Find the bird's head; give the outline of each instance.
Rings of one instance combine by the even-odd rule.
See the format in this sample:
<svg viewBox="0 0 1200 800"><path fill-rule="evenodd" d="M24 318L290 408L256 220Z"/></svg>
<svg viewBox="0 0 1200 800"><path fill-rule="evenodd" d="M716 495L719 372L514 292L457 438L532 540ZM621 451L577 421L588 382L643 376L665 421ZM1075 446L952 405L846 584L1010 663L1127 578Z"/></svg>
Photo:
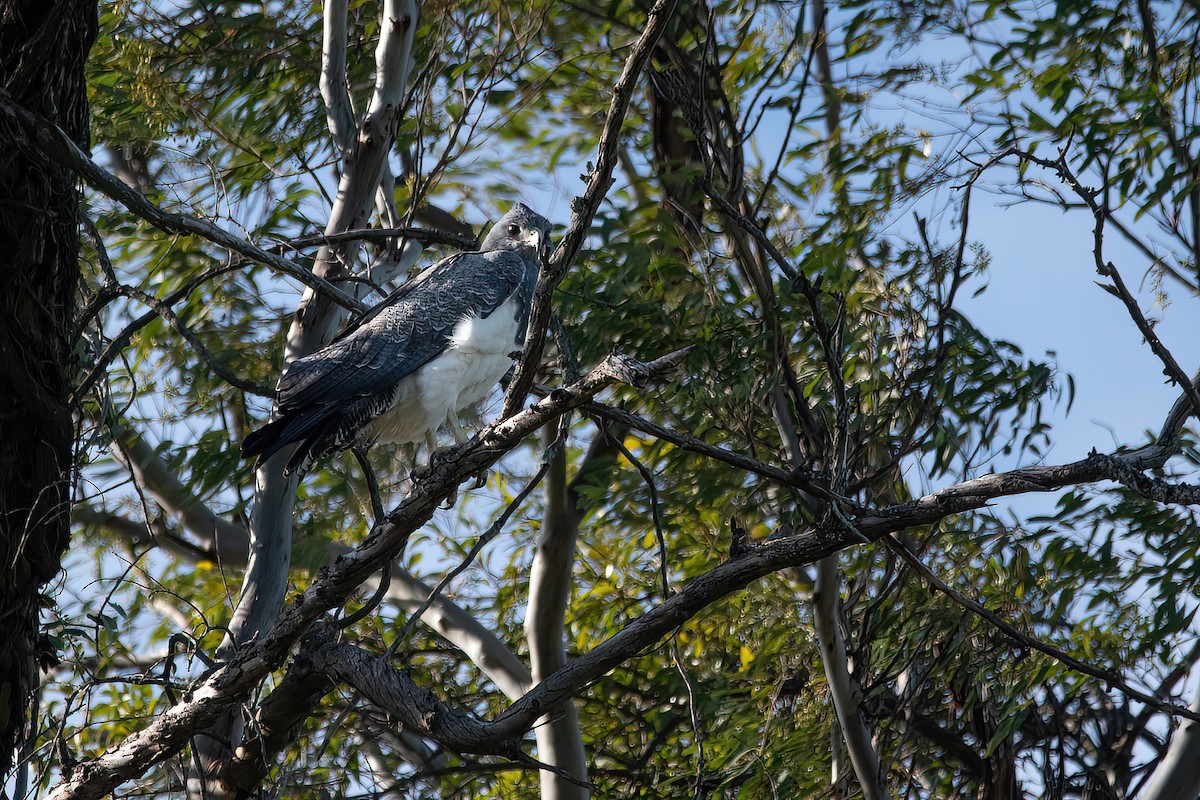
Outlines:
<svg viewBox="0 0 1200 800"><path fill-rule="evenodd" d="M517 203L490 229L481 246L481 251L506 250L515 251L534 261L542 260L549 252L551 227L549 221L521 203Z"/></svg>

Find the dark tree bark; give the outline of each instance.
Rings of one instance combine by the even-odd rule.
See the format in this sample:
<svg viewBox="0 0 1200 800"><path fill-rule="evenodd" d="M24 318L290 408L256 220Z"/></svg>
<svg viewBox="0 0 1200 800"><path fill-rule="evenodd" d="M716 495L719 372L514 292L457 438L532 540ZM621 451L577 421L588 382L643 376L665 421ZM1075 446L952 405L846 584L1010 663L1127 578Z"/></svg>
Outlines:
<svg viewBox="0 0 1200 800"><path fill-rule="evenodd" d="M67 170L40 159L23 126L10 114L0 114L0 632L0 779L12 769L27 731L29 701L38 681L38 659L53 656L39 641L40 590L55 576L68 541L73 425L68 401L76 358L73 322L79 279L79 197L76 178ZM51 120L86 149L89 127L83 65L96 33L96 0L0 0L0 100Z"/></svg>

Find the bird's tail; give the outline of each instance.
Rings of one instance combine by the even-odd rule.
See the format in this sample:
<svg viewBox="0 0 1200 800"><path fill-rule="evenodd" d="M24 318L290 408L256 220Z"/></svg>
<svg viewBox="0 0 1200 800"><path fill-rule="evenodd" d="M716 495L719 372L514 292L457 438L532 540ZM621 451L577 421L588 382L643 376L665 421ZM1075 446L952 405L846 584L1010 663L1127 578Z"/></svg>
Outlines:
<svg viewBox="0 0 1200 800"><path fill-rule="evenodd" d="M304 459L304 453L311 448L312 441L304 441L316 421L300 417L292 417L285 415L268 423L247 436L242 443L242 458L256 457L255 467L259 467L277 453L295 442L302 442L299 451L290 457L284 473L290 475Z"/></svg>
<svg viewBox="0 0 1200 800"><path fill-rule="evenodd" d="M268 459L294 439L285 435L296 419L284 416L271 421L246 436L242 443L241 450L243 458L257 457L256 466Z"/></svg>
<svg viewBox="0 0 1200 800"><path fill-rule="evenodd" d="M315 456L325 449L329 421L333 415L331 408L318 411L311 410L302 416L283 415L249 434L242 442L242 458L256 457L256 468L293 443L300 444L289 457L283 473L289 476L299 470L304 471Z"/></svg>

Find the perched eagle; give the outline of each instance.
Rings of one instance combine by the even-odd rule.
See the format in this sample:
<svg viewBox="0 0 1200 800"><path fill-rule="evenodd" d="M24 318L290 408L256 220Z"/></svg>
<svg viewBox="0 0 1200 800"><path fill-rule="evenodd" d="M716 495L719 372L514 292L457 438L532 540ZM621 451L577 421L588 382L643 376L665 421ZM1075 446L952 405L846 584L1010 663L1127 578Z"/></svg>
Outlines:
<svg viewBox="0 0 1200 800"><path fill-rule="evenodd" d="M359 318L322 350L292 362L277 386L276 418L244 439L243 457L257 457L259 464L290 444L298 444L285 469L286 475L305 470L320 456L377 442L404 444L424 442L434 449L436 431L446 424L458 440L464 438L458 416L480 404L513 364L510 355L522 345L541 256L549 247L549 221L518 203L490 230L478 252L460 252L430 267Z"/></svg>

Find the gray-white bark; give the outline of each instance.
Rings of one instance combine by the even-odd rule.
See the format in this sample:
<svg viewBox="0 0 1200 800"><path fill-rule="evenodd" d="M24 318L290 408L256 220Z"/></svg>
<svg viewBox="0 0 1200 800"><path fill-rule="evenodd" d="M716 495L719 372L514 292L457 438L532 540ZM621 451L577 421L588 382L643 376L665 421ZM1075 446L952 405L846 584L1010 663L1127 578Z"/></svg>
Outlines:
<svg viewBox="0 0 1200 800"><path fill-rule="evenodd" d="M1200 722L1185 719L1172 736L1166 753L1140 795L1140 800L1194 800L1200 796ZM1197 681L1196 694L1189 708L1200 714L1200 670L1196 670Z"/></svg>
<svg viewBox="0 0 1200 800"><path fill-rule="evenodd" d="M563 446L553 456L543 484L544 502L542 525L530 574L529 600L525 622L525 633L529 645L532 676L535 683L543 680L566 663L564 640L565 611L570 597L577 533L577 518L569 495L566 474L566 452ZM562 769L582 781L587 781L587 762L574 704L567 701L557 713L541 720L535 730L539 760ZM554 772L544 770L540 771L541 800L586 800L590 793L582 786L572 783ZM548 427L543 430L544 446L550 446L556 439L555 429Z"/></svg>
<svg viewBox="0 0 1200 800"><path fill-rule="evenodd" d="M468 612L440 593L421 615L421 621L461 651L511 700L519 699L529 690L533 682L530 672L518 656L491 631ZM433 588L404 569L398 560L393 563L391 580L386 597L410 613L416 611L428 598ZM347 546L338 545L331 548L331 555L335 552L343 554L351 550ZM373 578L366 585L369 591L376 583Z"/></svg>
<svg viewBox="0 0 1200 800"><path fill-rule="evenodd" d="M410 68L418 11L416 0L384 0L376 58L376 82L371 101L355 140L345 149L337 197L325 230L328 235L363 227L370 213L394 139ZM290 568L292 522L298 477L285 477L282 473L290 452L287 448L256 470L255 499L250 522L250 555L237 607L218 655L228 662L239 648L263 634L274 624L284 601ZM345 313L310 289L302 298L285 342L285 364L311 353L330 342ZM201 774L188 783L193 797L221 797L226 788L213 779L228 760L240 737L240 724L236 714L227 714L195 742ZM320 249L312 272L323 278L335 277L349 269L358 243L348 242ZM345 64L345 40L337 41L327 32L325 45L341 50L340 63ZM345 128L345 113L335 108L330 114L332 127ZM326 53L326 65L339 62L338 55ZM337 3L332 1L327 11L338 14ZM326 75L322 82L327 87L331 79ZM337 20L330 27L337 33Z"/></svg>
<svg viewBox="0 0 1200 800"><path fill-rule="evenodd" d="M849 759L867 800L879 800L888 796L879 758L874 747L869 730L861 713L862 688L852 672L845 639L841 627L840 576L837 555L820 560L817 565L816 586L813 597L814 626L822 663L840 731L845 742ZM834 774L834 784L838 785L840 775Z"/></svg>
<svg viewBox="0 0 1200 800"><path fill-rule="evenodd" d="M346 159L353 147L358 130L354 119L353 106L348 89L347 66L348 0L325 0L323 15L323 48L322 69L319 81L321 95L326 108L327 126L342 159ZM385 226L395 227L400 224L394 201L395 181L389 161L385 157L375 192L375 206ZM404 74L398 77L402 91L407 85L407 75L411 70L412 55L410 46L405 54L410 59Z"/></svg>
<svg viewBox="0 0 1200 800"><path fill-rule="evenodd" d="M888 796L884 774L868 728L861 712L862 687L851 671L846 642L841 627L842 611L840 597L841 577L837 554L817 561L815 586L812 598L814 630L837 722L836 728L845 744L850 763L867 800L881 800ZM787 403L782 389L777 387L773 395L772 409L786 449L794 466L801 464L802 454L796 432L787 413ZM832 784L837 788L845 785L845 770L840 758L833 758Z"/></svg>

